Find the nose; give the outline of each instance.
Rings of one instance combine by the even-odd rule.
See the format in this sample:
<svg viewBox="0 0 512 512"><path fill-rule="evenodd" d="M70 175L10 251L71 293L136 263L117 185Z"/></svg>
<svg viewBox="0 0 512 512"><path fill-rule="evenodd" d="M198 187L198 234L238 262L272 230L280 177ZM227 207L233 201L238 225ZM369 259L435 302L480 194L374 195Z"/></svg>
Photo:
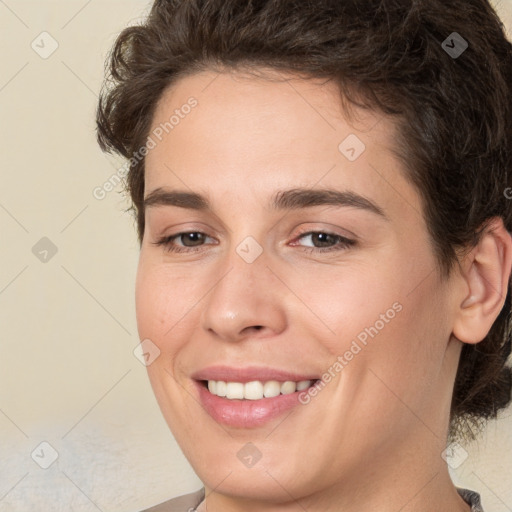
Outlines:
<svg viewBox="0 0 512 512"><path fill-rule="evenodd" d="M224 269L221 276L202 302L201 324L203 329L218 339L231 342L240 341L251 336L262 338L274 336L285 330L287 321L283 285L275 276L268 266L268 261L264 252L254 261L248 264L234 249L226 259Z"/></svg>

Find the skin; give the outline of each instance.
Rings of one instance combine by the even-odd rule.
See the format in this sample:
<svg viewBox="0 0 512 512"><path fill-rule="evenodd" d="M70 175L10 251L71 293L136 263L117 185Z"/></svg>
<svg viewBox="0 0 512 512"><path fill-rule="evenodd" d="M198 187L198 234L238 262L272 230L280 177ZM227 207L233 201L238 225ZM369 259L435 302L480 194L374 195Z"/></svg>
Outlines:
<svg viewBox="0 0 512 512"><path fill-rule="evenodd" d="M300 511L469 511L451 481L441 453L445 449L452 390L462 343L481 342L503 306L511 265L511 239L499 218L448 280L440 278L416 189L405 179L403 166L392 152L395 125L375 112L355 110L358 119L349 124L340 107L335 85L302 79L277 82L235 73L209 71L183 78L164 92L155 112L152 129L164 122L193 95L199 102L146 156L145 196L160 187L202 193L210 199L214 211L210 213L172 206L148 206L136 284L136 309L140 340L150 338L162 354L146 369L163 415L178 442L206 489L206 498L199 511ZM246 429L218 425L202 408L190 375L211 364L243 365L255 364L320 375L327 371L361 331L372 325L397 301L403 308L310 402L260 427ZM356 207L321 206L274 212L266 205L276 190L299 187L351 190L378 204L386 218ZM356 245L325 253L303 251L323 245L310 236L298 237L305 229L337 234L357 241ZM174 244L184 249L199 245L198 252L173 253L154 243L163 237L185 231L206 233L202 245L189 237L174 238ZM337 148L350 133L365 143L366 150L352 163ZM252 263L245 262L235 249L249 235L258 242L264 252ZM236 453L249 441L263 454L251 469L240 462ZM323 246L340 246L336 238Z"/></svg>

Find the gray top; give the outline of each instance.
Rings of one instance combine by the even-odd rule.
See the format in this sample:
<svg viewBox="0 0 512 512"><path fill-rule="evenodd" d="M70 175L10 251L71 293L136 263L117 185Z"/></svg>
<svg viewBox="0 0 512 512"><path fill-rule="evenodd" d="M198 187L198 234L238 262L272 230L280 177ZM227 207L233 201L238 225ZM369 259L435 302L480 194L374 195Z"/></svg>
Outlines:
<svg viewBox="0 0 512 512"><path fill-rule="evenodd" d="M205 489L204 487L195 492L175 498L145 510L141 512L194 512L205 497ZM477 492L471 490L460 488L456 488L461 497L471 506L471 512L484 512L481 505L480 496Z"/></svg>

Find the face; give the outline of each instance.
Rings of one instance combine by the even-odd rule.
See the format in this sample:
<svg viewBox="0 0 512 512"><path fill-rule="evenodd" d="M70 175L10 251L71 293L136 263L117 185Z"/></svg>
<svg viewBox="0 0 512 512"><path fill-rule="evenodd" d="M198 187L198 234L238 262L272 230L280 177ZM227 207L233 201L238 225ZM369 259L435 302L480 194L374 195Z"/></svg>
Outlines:
<svg viewBox="0 0 512 512"><path fill-rule="evenodd" d="M391 121L369 111L354 110L358 115L351 124L343 115L334 85L307 80L273 81L236 74L206 72L184 78L164 93L155 112L145 174L146 224L136 282L137 320L140 340L149 339L161 353L147 368L152 387L168 425L203 483L219 492L278 501L318 493L340 484L354 485L389 469L389 459L421 463L421 451L444 437L458 352L450 347L450 285L439 278L417 191L406 179L401 162L393 155L394 127Z"/></svg>

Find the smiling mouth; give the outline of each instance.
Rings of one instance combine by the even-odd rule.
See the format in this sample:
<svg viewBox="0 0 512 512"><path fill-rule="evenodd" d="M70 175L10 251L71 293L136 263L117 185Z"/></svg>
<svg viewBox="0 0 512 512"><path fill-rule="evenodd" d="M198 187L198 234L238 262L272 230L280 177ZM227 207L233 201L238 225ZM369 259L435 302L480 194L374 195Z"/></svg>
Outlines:
<svg viewBox="0 0 512 512"><path fill-rule="evenodd" d="M247 372L239 376L244 382L237 381L204 379L198 378L194 379L198 394L198 398L203 409L214 421L234 428L249 429L260 427L290 410L302 404L308 403L301 400L301 396L310 392L320 379L315 378L294 381L290 380L247 380Z"/></svg>
<svg viewBox="0 0 512 512"><path fill-rule="evenodd" d="M261 400L265 398L273 398L282 395L286 395L306 390L315 385L320 379L314 380L290 381L279 381L275 380L261 381L257 380L243 383L239 382L235 382L208 380L204 380L200 381L201 385L207 389L213 395L230 400Z"/></svg>

